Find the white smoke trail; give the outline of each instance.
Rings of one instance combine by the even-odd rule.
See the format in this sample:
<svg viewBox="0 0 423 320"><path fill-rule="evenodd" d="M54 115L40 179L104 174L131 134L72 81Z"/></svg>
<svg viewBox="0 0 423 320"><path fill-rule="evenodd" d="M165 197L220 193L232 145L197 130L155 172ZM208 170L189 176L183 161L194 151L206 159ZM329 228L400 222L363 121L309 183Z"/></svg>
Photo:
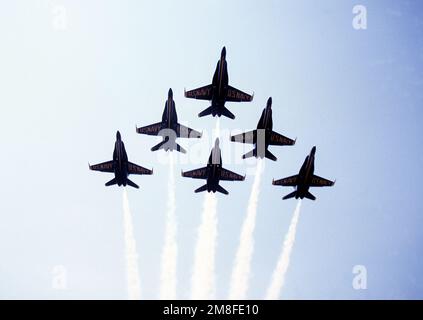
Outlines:
<svg viewBox="0 0 423 320"><path fill-rule="evenodd" d="M176 240L177 229L176 214L176 206L175 195L176 191L175 186L174 159L173 155L170 153L169 164L168 197L164 244L162 252L161 263L160 292L160 299L172 300L176 299L176 295L177 277L176 273L177 269L177 258L178 250Z"/></svg>
<svg viewBox="0 0 423 320"><path fill-rule="evenodd" d="M296 232L297 225L299 217L301 204L301 199L298 202L287 233L283 244L283 248L281 253L276 267L273 273L272 279L267 291L266 298L268 300L275 300L279 299L280 293L285 281L285 277L290 263L290 258L295 240Z"/></svg>
<svg viewBox="0 0 423 320"><path fill-rule="evenodd" d="M124 187L123 196L123 210L124 238L125 244L126 266L128 297L131 300L139 300L141 296L139 273L138 264L138 256L136 246L136 242L133 234L133 230L132 215L130 210L128 197L126 189Z"/></svg>
<svg viewBox="0 0 423 320"><path fill-rule="evenodd" d="M210 193L206 193L205 196L202 216L202 220L197 232L197 241L194 256L194 266L191 281L191 299L213 299L215 296L215 255L217 243L217 199L215 194Z"/></svg>
<svg viewBox="0 0 423 320"><path fill-rule="evenodd" d="M248 284L250 279L251 267L251 261L254 249L254 232L256 220L257 207L260 190L261 179L264 167L264 161L260 158L257 163L256 171L254 181L252 187L248 204L247 213L242 226L238 247L232 271L229 293L229 299L246 299L246 295L248 290Z"/></svg>
<svg viewBox="0 0 423 320"><path fill-rule="evenodd" d="M218 222L217 215L217 198L215 194L206 192L203 205L203 211L201 219L201 223L197 231L197 240L194 255L194 265L191 280L191 299L199 299L201 300L214 299L215 295L215 255L217 244L217 226ZM214 139L219 137L220 133L220 120L217 119L214 131Z"/></svg>

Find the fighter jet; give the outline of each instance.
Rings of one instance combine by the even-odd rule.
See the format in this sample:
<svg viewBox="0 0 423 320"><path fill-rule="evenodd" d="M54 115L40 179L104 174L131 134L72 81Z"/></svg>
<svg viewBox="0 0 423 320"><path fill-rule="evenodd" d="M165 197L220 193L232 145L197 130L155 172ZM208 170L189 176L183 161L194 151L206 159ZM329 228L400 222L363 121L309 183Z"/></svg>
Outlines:
<svg viewBox="0 0 423 320"><path fill-rule="evenodd" d="M206 167L201 168L186 172L181 173L183 177L188 177L196 179L204 179L208 182L203 186L195 190L195 193L206 191L215 193L217 191L226 195L230 193L218 184L220 180L229 181L241 181L245 180L245 176L240 175L223 168L222 165L221 151L219 147L219 139L216 139L214 148L213 148L209 157L208 163Z"/></svg>
<svg viewBox="0 0 423 320"><path fill-rule="evenodd" d="M229 85L226 56L226 48L223 46L220 59L217 64L217 66L213 77L212 84L185 92L185 97L211 101L211 106L199 113L199 118L211 114L213 117L217 115L219 117L223 115L231 119L235 119L235 117L225 106L225 102L249 102L253 100L253 96L243 92Z"/></svg>
<svg viewBox="0 0 423 320"><path fill-rule="evenodd" d="M306 158L300 170L299 174L293 176L278 180L273 180L272 184L280 186L291 186L297 189L295 191L283 197L283 200L295 197L296 199L301 198L299 199L307 198L313 200L317 198L308 191L310 187L328 187L332 186L336 183L318 176L314 175L314 164L316 148L314 145L309 155Z"/></svg>
<svg viewBox="0 0 423 320"><path fill-rule="evenodd" d="M256 130L251 131L236 135L231 137L231 141L245 143L254 144L254 149L243 156L242 159L253 157L267 158L276 161L277 159L268 149L268 145L276 145L280 146L289 145L294 145L296 141L282 135L273 131L272 110L272 98L269 97L266 108L263 111L257 126Z"/></svg>
<svg viewBox="0 0 423 320"><path fill-rule="evenodd" d="M98 164L94 165L89 165L89 169L92 170L111 173L115 173L115 177L104 185L109 186L117 184L119 186L124 186L128 185L138 189L140 187L127 178L129 174L146 175L152 175L153 171L145 168L133 163L129 162L123 141L121 140L121 136L119 131L117 131L116 138L115 146L113 154L113 160Z"/></svg>
<svg viewBox="0 0 423 320"><path fill-rule="evenodd" d="M186 150L176 143L176 138L201 138L202 134L201 133L178 123L178 121L172 89L170 87L168 94L168 98L165 103L164 111L162 117L162 121L154 124L139 128L136 128L137 133L142 134L158 136L162 136L163 141L151 148L151 151L156 151L163 148L166 151L171 151L176 150L186 154Z"/></svg>

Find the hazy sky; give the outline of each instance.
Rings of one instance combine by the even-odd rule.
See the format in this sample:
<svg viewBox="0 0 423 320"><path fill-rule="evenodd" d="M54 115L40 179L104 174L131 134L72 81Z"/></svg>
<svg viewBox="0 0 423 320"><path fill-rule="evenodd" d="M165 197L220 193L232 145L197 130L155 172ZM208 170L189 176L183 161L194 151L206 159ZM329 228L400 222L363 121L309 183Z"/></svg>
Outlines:
<svg viewBox="0 0 423 320"><path fill-rule="evenodd" d="M422 262L423 222L420 184L422 180L423 30L422 3L418 1L187 1L1 1L0 6L0 129L2 181L0 188L0 298L127 298L126 288L122 212L122 189L103 186L113 175L88 171L87 164L111 160L116 130L120 130L131 162L154 169L154 176L132 176L141 189L128 189L139 255L142 298L158 297L160 261L166 209L168 170L165 152L153 153L149 151L160 139L136 134L135 127L160 121L168 89L172 86L180 123L204 132L201 142L179 141L190 153L178 157L176 172L179 261L178 266L178 298L188 298L194 246L204 195L192 193L203 182L180 178L179 172L205 165L212 143L211 132L217 118L198 118L197 114L208 106L208 102L185 99L182 91L210 83L222 46L226 45L230 84L246 92L254 92L254 102L241 104L228 103L228 107L236 116L236 120L220 119L223 163L228 169L247 175L246 182L221 183L230 192L229 196L218 195L217 297L226 299L232 265L253 179L254 160L240 161L241 154L250 150L227 142L230 131L254 129L269 95L273 98L274 131L299 140L294 147L270 147L278 162L266 161L259 204L249 298L263 298L276 262L297 201L280 199L292 189L271 186L272 179L296 174L312 146L317 145L315 174L338 181L334 188L314 189L317 201L303 201L291 264L281 298L328 299L423 298ZM368 274L367 290L355 290L352 285L354 265L365 265ZM354 6L359 4L367 7L367 30L355 30L352 24ZM55 276L65 269L68 288L59 291L53 287Z"/></svg>

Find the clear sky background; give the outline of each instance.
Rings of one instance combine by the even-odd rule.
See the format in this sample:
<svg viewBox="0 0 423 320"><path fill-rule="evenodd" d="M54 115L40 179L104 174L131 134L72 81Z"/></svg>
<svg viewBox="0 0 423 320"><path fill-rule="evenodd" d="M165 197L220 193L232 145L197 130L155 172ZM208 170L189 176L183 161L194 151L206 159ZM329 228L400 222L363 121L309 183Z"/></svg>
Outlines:
<svg viewBox="0 0 423 320"><path fill-rule="evenodd" d="M122 189L103 186L113 175L90 172L86 164L111 160L116 131L121 130L130 161L154 169L154 176L134 176L133 180L142 188L128 190L137 243L143 298L158 298L160 256L162 248L167 195L168 167L165 152L153 153L149 150L160 139L136 134L135 127L160 121L168 89L172 86L180 123L205 131L200 145L180 139L181 145L196 151L179 157L176 172L200 167L206 162L211 145L210 130L215 127L216 118L196 116L208 103L183 98L183 90L210 83L222 46L226 45L230 85L255 94L253 103L227 105L237 120L221 119L224 166L239 173L250 173L256 161L239 161L244 149L227 142L230 130L253 130L269 96L273 97L273 130L298 140L294 147L271 147L278 159L276 163L267 161L259 201L251 284L249 298L263 298L297 201L280 199L292 189L271 186L272 179L296 174L312 146L317 145L316 174L338 181L334 188L312 190L318 201L304 201L290 267L281 299L386 299L423 298L422 259L423 223L421 193L422 170L423 44L422 5L420 1L134 1L1 1L0 6L0 140L1 144L0 227L0 298L109 298L126 299L126 286L122 215ZM226 298L232 265L253 179L250 174L244 183L221 183L230 192L230 196L218 195L217 297ZM202 182L176 176L179 259L178 264L178 297L188 299L195 241L204 195L192 193ZM368 12L368 29L359 31L352 27L353 7L358 4L366 5ZM354 265L365 265L368 273L367 290L353 290ZM67 290L57 290L52 285L56 266L64 266L67 276Z"/></svg>

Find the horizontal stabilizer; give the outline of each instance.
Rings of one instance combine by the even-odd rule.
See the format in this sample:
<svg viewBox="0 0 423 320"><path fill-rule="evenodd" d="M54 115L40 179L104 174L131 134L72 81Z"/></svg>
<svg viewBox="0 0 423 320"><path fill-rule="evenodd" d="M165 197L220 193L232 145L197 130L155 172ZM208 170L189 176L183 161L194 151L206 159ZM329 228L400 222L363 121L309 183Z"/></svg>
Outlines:
<svg viewBox="0 0 423 320"><path fill-rule="evenodd" d="M222 187L223 186L217 185L217 187L216 191L217 191L226 195L227 195L230 193Z"/></svg>
<svg viewBox="0 0 423 320"><path fill-rule="evenodd" d="M176 142L176 150L180 152L185 154L186 152L186 150L178 144Z"/></svg>
<svg viewBox="0 0 423 320"><path fill-rule="evenodd" d="M296 196L297 192L298 191L295 191L283 197L283 200L290 199L290 198L294 198Z"/></svg>
<svg viewBox="0 0 423 320"><path fill-rule="evenodd" d="M256 157L256 149L254 149L249 152L243 155L242 158L244 159L252 157Z"/></svg>
<svg viewBox="0 0 423 320"><path fill-rule="evenodd" d="M116 183L116 178L113 178L113 179L106 183L105 186L111 186L116 184L117 182Z"/></svg>
<svg viewBox="0 0 423 320"><path fill-rule="evenodd" d="M307 191L305 195L305 198L315 201L313 200L316 200L316 197L309 192Z"/></svg>
<svg viewBox="0 0 423 320"><path fill-rule="evenodd" d="M211 106L209 107L198 114L198 117L202 117L212 114L213 110L213 107Z"/></svg>
<svg viewBox="0 0 423 320"><path fill-rule="evenodd" d="M195 194L196 193L207 191L207 185L208 184L204 185L201 187L195 190Z"/></svg>
<svg viewBox="0 0 423 320"><path fill-rule="evenodd" d="M159 143L151 148L151 151L156 151L163 148L163 146L166 142L167 141L163 141Z"/></svg>
<svg viewBox="0 0 423 320"><path fill-rule="evenodd" d="M276 161L277 161L277 158L268 150L266 150L265 153L265 157L271 160Z"/></svg>
<svg viewBox="0 0 423 320"><path fill-rule="evenodd" d="M131 180L127 179L127 185L128 185L137 189L139 188L139 186L133 182Z"/></svg>
<svg viewBox="0 0 423 320"><path fill-rule="evenodd" d="M223 109L221 110L221 114L233 120L234 118L235 120L235 115L230 112L226 107L222 106L219 108Z"/></svg>

